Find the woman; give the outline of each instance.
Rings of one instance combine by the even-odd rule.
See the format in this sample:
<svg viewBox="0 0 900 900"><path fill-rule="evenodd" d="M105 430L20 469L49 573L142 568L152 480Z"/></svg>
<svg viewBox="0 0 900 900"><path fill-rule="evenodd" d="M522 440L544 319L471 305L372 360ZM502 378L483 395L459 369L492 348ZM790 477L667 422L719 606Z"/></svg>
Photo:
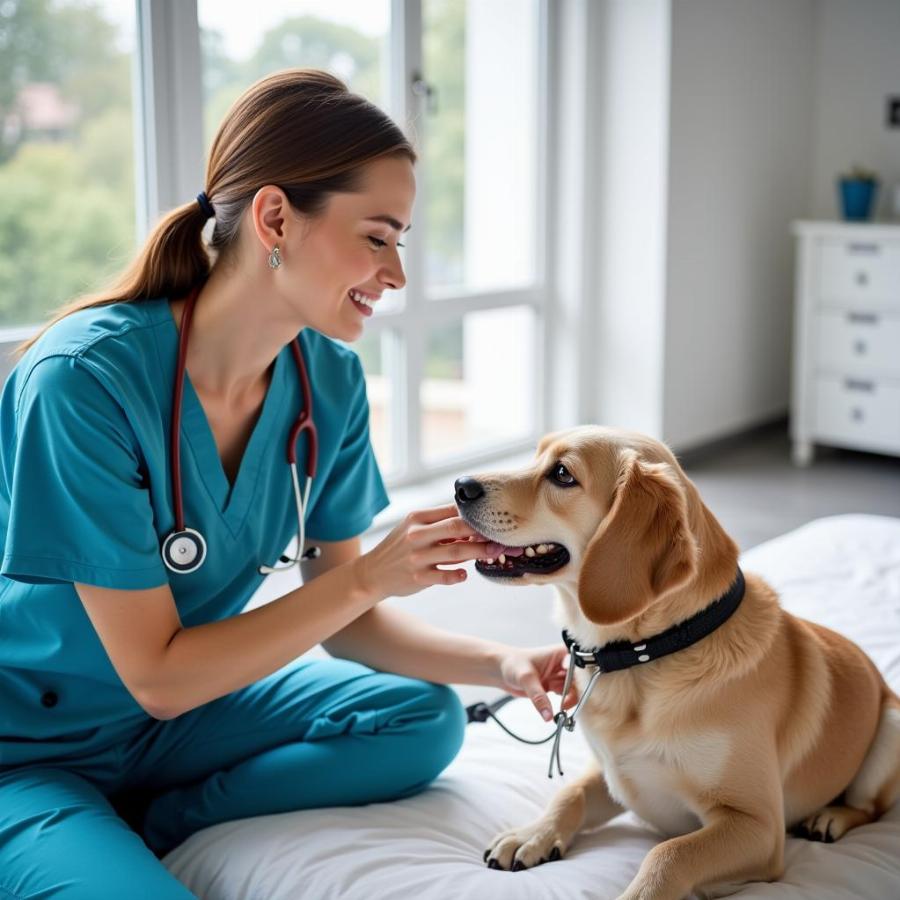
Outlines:
<svg viewBox="0 0 900 900"><path fill-rule="evenodd" d="M562 688L564 647L521 649L438 631L379 601L465 580L465 570L436 567L497 554L457 517L454 504L413 513L364 556L358 538L388 501L370 444L365 380L358 356L340 344L362 336L370 302L405 283L396 240L407 229L414 198L414 150L388 116L325 71L284 70L253 85L232 106L212 145L204 193L164 217L132 265L107 292L75 301L25 346L0 398L0 519L6 524L0 610L0 896L191 897L157 860L197 829L225 820L297 809L389 800L420 792L455 758L466 718L450 682L493 685L530 698L548 719L548 691ZM298 533L298 513L284 449L305 398L300 363L307 367L318 440L317 467L300 526L324 554L304 563L304 586L250 612L240 613L279 551ZM333 659L297 659L321 641ZM309 439L296 442L300 470L308 455ZM180 347L184 357L179 400L175 398ZM170 470L176 453L181 461L179 485ZM209 247L200 232L214 215Z"/></svg>

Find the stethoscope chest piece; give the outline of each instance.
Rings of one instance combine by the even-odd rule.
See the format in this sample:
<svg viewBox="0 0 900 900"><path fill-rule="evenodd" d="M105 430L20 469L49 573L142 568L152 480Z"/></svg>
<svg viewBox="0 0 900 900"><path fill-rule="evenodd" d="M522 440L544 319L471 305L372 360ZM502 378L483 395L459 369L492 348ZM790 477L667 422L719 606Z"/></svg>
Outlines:
<svg viewBox="0 0 900 900"><path fill-rule="evenodd" d="M171 571L181 574L186 574L194 571L202 565L206 555L206 544L202 535L196 530L186 527L181 530L176 530L169 534L163 543L162 556L165 564Z"/></svg>

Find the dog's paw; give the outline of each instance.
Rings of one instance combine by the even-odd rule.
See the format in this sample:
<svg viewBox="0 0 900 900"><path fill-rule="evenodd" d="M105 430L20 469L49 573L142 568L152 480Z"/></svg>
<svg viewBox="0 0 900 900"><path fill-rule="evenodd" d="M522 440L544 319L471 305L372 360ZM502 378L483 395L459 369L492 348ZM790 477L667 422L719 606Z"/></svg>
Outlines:
<svg viewBox="0 0 900 900"><path fill-rule="evenodd" d="M562 836L550 823L540 820L531 825L505 831L496 836L484 853L484 860L488 867L512 871L527 869L544 863L561 859L566 847Z"/></svg>
<svg viewBox="0 0 900 900"><path fill-rule="evenodd" d="M795 836L814 841L821 841L827 843L834 842L849 830L853 828L871 821L871 817L864 811L844 806L830 806L822 809L807 818L792 828L790 833Z"/></svg>

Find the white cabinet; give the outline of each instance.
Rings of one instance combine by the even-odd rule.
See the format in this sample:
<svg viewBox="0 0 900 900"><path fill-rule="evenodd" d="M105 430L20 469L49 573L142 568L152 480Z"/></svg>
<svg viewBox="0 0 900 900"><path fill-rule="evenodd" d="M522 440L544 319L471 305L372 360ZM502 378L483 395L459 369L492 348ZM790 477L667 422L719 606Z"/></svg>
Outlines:
<svg viewBox="0 0 900 900"><path fill-rule="evenodd" d="M900 225L796 222L791 229L797 240L795 314L791 432L794 461L801 466L812 462L815 443L900 455Z"/></svg>

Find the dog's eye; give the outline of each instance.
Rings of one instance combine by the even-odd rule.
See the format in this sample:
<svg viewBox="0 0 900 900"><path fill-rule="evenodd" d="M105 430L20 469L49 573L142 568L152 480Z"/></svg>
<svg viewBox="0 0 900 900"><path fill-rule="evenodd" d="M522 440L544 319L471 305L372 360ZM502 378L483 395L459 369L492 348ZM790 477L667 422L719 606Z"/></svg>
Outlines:
<svg viewBox="0 0 900 900"><path fill-rule="evenodd" d="M577 485L577 482L563 464L557 464L552 471L552 477L555 482L561 485L568 486L572 486Z"/></svg>

